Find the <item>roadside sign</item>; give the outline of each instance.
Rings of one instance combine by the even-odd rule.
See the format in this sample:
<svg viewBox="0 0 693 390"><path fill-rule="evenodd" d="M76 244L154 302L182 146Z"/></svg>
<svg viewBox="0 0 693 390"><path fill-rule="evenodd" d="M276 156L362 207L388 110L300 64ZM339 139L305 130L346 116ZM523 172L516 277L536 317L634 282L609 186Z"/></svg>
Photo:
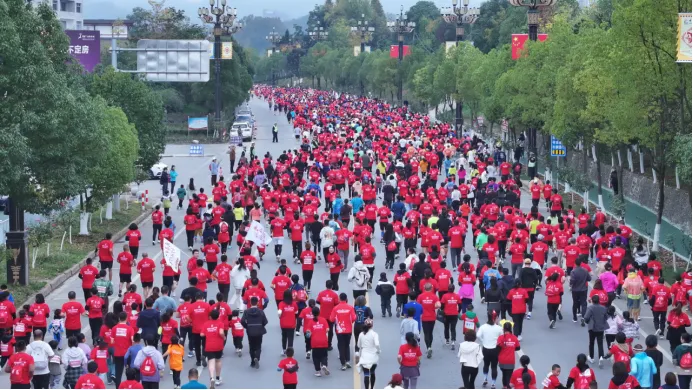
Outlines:
<svg viewBox="0 0 693 390"><path fill-rule="evenodd" d="M551 156L560 157L565 157L567 149L566 148L562 143L562 142L553 136L551 136Z"/></svg>
<svg viewBox="0 0 693 390"><path fill-rule="evenodd" d="M192 156L204 156L204 149L203 145L195 144L191 144L189 150L189 155Z"/></svg>

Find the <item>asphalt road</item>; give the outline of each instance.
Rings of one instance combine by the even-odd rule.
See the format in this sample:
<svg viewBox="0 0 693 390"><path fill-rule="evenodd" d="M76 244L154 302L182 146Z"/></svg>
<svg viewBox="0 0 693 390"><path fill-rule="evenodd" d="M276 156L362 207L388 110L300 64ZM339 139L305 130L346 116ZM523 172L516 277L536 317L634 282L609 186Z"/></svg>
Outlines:
<svg viewBox="0 0 693 390"><path fill-rule="evenodd" d="M570 294L564 295L563 313L566 319L557 323L556 329L549 330L546 312L546 300L542 290L536 294L532 320L525 321L521 351L517 355L528 354L539 382L550 370L552 364L561 364L563 371L560 380L564 383L578 353L587 353L588 338L586 329L571 321L569 313L572 304ZM267 313L269 321L268 332L264 339L260 369L250 368L246 342L243 356L239 358L234 354L233 345L228 342L223 361L222 388L277 388L281 386L281 374L275 369L281 358L281 336L274 303L270 303ZM435 327L434 351L432 359L423 359L418 386L422 388L457 388L461 386L460 367L455 351L444 345L441 323ZM255 99L250 104L258 122L256 150L260 156L269 151L275 158L285 149L298 147L285 116L268 111L266 102ZM330 376L319 378L313 376L312 361L305 360L303 337L297 337L294 342L299 366L299 388L362 388L362 380L355 370L340 371L335 337L333 351L329 353ZM400 372L396 357L400 342L398 318L380 318L380 298L373 292L369 292L369 302L376 316L374 330L379 333L382 351L377 370L376 388L383 388L393 373ZM185 184L193 177L198 187L208 188L210 184L208 166L213 154L222 162L225 174L229 168L225 145L205 145L205 157L167 157L162 161L170 166L175 165L179 173L179 184ZM76 291L81 298L81 281L75 276L46 298L51 309L58 308L65 302L69 291ZM140 227L143 237L140 253L147 252L157 263L162 255L158 245L151 246L151 220L146 220ZM177 227L174 243L184 252L183 260L189 257L185 240L183 221L184 210L174 208L171 212ZM329 278L327 269L322 262L317 264L313 279L313 296L317 295ZM260 264L259 278L268 286L277 267L272 255ZM605 389L611 377L611 363L607 362L602 369L594 368L600 387ZM644 344L644 336L654 331L648 306L643 307L642 338L635 342ZM376 276L384 270L383 264L385 257L383 245L374 240L377 252L376 265ZM189 148L184 145L168 145L165 155L186 155ZM161 191L157 181L143 182L143 189L150 189L150 201ZM482 323L485 317L485 305L481 304L477 293L474 305ZM346 292L351 299L351 284L346 281L346 274L342 274L340 281L341 292ZM276 121L279 126L279 143L271 143L271 127ZM173 388L172 378L166 369L160 387ZM194 367L194 359L186 359L183 372L183 384L188 369ZM0 388L9 388L8 374L1 373ZM209 284L208 296L213 297L217 291L216 283ZM209 373L201 369L201 382L209 384ZM187 278L183 275L178 291L187 287ZM475 386L480 389L484 377L479 373ZM666 357L663 373L673 369ZM161 285L161 272L156 272L155 285ZM665 354L669 359L668 342L662 340ZM290 259L290 248L284 247L283 256ZM238 255L235 244L229 254L234 258ZM117 264L114 264L114 284L118 278ZM522 209L529 209L528 200L523 198ZM84 333L89 333L87 321L83 319ZM625 302L617 300L616 305L625 309ZM291 264L292 271L299 272L301 267ZM474 253L468 238L467 252ZM140 292L139 278L134 275L135 281ZM120 251L120 243L116 243L116 252ZM499 372L498 387L502 387ZM389 279L394 272L388 271Z"/></svg>

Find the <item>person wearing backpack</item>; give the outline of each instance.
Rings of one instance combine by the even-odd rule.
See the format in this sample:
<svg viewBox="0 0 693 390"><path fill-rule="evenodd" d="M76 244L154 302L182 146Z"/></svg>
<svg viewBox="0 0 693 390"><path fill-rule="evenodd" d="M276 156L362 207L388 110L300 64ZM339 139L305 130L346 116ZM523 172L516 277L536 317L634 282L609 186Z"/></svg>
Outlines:
<svg viewBox="0 0 693 390"><path fill-rule="evenodd" d="M55 354L49 344L43 341L44 335L42 330L38 329L34 331L34 340L27 348L27 353L31 355L34 360L34 375L32 379L33 387L36 389L48 389L50 384L50 372L48 363L51 357Z"/></svg>
<svg viewBox="0 0 693 390"><path fill-rule="evenodd" d="M360 259L355 261L347 276L347 280L352 283L352 286L354 299L359 296L365 296L367 288L367 283L370 275L368 270Z"/></svg>
<svg viewBox="0 0 693 390"><path fill-rule="evenodd" d="M672 355L672 361L676 369L680 388L685 389L690 388L692 375L692 366L693 360L691 344L691 334L683 333L681 339L682 343L676 347Z"/></svg>
<svg viewBox="0 0 693 390"><path fill-rule="evenodd" d="M141 383L145 389L158 389L160 380L160 371L166 367L161 352L156 348L157 342L153 335L147 335L145 338L145 347L140 350L137 355L133 364L134 367L140 370Z"/></svg>

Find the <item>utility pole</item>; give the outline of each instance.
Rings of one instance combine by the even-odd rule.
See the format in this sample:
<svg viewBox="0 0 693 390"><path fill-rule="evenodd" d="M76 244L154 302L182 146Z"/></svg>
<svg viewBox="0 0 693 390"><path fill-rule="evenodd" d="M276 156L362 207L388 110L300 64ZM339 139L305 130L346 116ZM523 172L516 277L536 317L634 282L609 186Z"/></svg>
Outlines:
<svg viewBox="0 0 693 390"><path fill-rule="evenodd" d="M479 17L480 13L478 8L468 8L469 0L462 0L462 4L459 4L458 0L452 0L452 7L444 9L441 13L443 20L448 23L455 25L456 31L455 38L456 36L455 45L459 46L464 37L464 28L465 24L473 24ZM458 138L462 138L464 120L463 119L463 103L459 96L456 100L455 109L455 131Z"/></svg>
<svg viewBox="0 0 693 390"><path fill-rule="evenodd" d="M402 69L402 62L404 54L404 38L405 34L412 33L416 25L415 22L409 22L403 10L403 6L401 6L400 16L393 21L387 21L387 26L389 30L397 35L398 49L398 99L401 104L403 104L403 78L401 73Z"/></svg>
<svg viewBox="0 0 693 390"><path fill-rule="evenodd" d="M368 26L368 22L365 18L365 14L361 14L361 19L357 21L357 25L351 27L351 33L354 35L360 35L360 53L364 54L366 50L366 43L370 41L375 30L374 26ZM362 80L360 80L360 95L365 97L364 85Z"/></svg>

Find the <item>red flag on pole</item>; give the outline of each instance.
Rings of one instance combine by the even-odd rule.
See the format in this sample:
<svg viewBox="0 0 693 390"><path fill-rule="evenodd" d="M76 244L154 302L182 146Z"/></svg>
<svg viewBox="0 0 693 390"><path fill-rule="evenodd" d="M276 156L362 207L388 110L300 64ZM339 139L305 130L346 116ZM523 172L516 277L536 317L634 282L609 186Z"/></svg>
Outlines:
<svg viewBox="0 0 693 390"><path fill-rule="evenodd" d="M399 58L399 46L397 45L391 45L390 52L390 57L393 58ZM403 45L403 57L405 57L410 54L410 46L408 45Z"/></svg>
<svg viewBox="0 0 693 390"><path fill-rule="evenodd" d="M515 60L519 59L521 52L524 47L525 43L528 39L528 34L512 34L511 43L511 49L512 59ZM548 36L547 34L538 34L538 40L542 42L546 40Z"/></svg>

